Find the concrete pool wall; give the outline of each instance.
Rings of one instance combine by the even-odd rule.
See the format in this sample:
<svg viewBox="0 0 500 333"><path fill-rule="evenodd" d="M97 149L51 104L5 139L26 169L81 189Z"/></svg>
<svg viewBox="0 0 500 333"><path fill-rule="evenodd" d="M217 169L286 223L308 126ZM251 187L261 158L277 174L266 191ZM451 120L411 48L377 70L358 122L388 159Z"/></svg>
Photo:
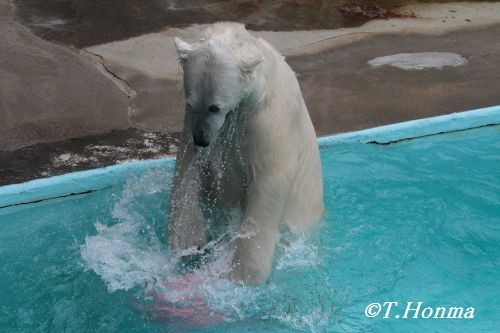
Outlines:
<svg viewBox="0 0 500 333"><path fill-rule="evenodd" d="M161 159L147 160L130 162L92 170L82 171L0 187L0 209L8 207L38 202L73 195L88 193L122 184L128 177L141 174L147 171L165 167L172 173L176 162L174 156ZM320 147L352 143L389 144L411 139L444 133L500 124L500 105L490 107L440 116L399 123L358 131L317 138Z"/></svg>

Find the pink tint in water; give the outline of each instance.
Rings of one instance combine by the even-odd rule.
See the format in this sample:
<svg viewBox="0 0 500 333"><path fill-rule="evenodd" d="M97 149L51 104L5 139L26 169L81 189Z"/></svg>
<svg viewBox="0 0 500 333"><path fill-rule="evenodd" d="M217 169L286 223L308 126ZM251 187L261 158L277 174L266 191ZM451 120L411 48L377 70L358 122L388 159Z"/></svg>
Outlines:
<svg viewBox="0 0 500 333"><path fill-rule="evenodd" d="M153 289L148 291L148 294L154 298L155 305L148 308L150 314L149 318L156 321L179 322L192 327L205 327L214 325L223 321L224 317L222 313L212 310L202 294L199 290L200 285L203 281L203 277L192 274L185 276L172 278L163 282L161 291Z"/></svg>

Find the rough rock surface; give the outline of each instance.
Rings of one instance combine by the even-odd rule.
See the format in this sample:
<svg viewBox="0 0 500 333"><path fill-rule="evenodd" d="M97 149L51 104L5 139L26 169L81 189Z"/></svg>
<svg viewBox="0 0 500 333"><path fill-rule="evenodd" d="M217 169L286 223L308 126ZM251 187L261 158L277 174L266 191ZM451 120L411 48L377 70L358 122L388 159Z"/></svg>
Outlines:
<svg viewBox="0 0 500 333"><path fill-rule="evenodd" d="M81 55L77 51L55 45L35 37L14 20L12 9L6 0L0 0L0 74L0 146L0 150L13 149L41 142L50 142L128 127L129 123L127 111L128 99L113 82L99 72L90 59Z"/></svg>

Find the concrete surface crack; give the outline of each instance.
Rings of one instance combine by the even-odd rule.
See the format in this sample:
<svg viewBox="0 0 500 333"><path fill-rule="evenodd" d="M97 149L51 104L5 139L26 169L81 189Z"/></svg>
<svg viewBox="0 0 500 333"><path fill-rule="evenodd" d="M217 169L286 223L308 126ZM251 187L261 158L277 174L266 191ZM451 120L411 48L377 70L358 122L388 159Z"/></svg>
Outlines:
<svg viewBox="0 0 500 333"><path fill-rule="evenodd" d="M101 55L91 52L87 50L81 50L80 53L85 56L89 57L100 71L107 77L112 80L115 84L127 97L129 102L128 112L129 118L133 113L134 105L133 101L137 95L137 92L132 88L130 86L126 80L116 74L107 67L104 59Z"/></svg>
<svg viewBox="0 0 500 333"><path fill-rule="evenodd" d="M354 32L338 35L326 38L309 43L298 46L300 47L309 46L322 43L327 41L335 39L342 38L354 35L370 34L371 32L366 31L363 31L359 32Z"/></svg>

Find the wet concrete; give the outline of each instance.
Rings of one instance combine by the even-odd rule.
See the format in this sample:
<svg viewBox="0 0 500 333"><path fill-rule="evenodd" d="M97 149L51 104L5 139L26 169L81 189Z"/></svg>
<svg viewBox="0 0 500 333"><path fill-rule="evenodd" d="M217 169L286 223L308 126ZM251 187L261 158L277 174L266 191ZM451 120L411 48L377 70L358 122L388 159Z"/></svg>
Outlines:
<svg viewBox="0 0 500 333"><path fill-rule="evenodd" d="M345 67L352 73L371 68L365 63L350 62L350 57L338 58L336 50L342 47L353 54L353 60L361 54L357 54L360 45L366 42L371 48L379 51L378 56L410 51L406 42L399 44L399 40L405 40L405 36L413 33L417 38L412 39L413 43L411 50L428 51L426 44L427 38L442 40L446 40L445 34L455 30L453 37L460 44L462 38L484 40L494 37L487 28L477 29L471 35L463 36L457 32L471 26L476 27L494 22L500 23L500 17L490 14L496 10L500 10L500 6L484 5L477 7L466 5L451 4L431 7L413 6L408 9L419 14L420 19L373 21L358 28L330 30L283 32L255 31L251 33L267 40L283 54L290 58L295 55L311 55L298 62L296 66L308 66L331 74L332 80L338 74L338 85L344 87L344 91L354 93L360 98L373 99L365 80L360 79L343 77L335 69ZM183 105L181 80L182 71L177 61L177 56L174 46L174 37L179 36L190 42L198 40L205 25L194 25L183 29L170 29L125 40L85 48L84 52L99 55L108 70L125 81L136 94L130 98L132 107L131 120L134 126L146 130L174 132L182 130ZM305 96L313 95L313 91L327 91L329 82L321 81L325 87L300 79ZM311 98L310 111L315 119L333 105L329 102L319 103ZM436 70L426 78L415 77L415 81L424 87L428 84L433 84L432 79L448 73ZM317 123L321 134L332 133L334 127L331 122L322 119ZM366 105L366 117L376 117L370 105ZM366 121L362 117L359 126L367 126L377 122ZM440 42L429 45L438 48L431 51L441 51ZM479 72L488 70L487 66L472 68ZM382 36L373 43L368 41L376 36ZM391 99L392 96L385 96L382 89L382 98ZM335 131L341 131L342 127L335 127ZM341 103L336 108L345 109ZM329 67L320 69L327 62ZM380 72L382 78L385 73L384 69ZM168 107L162 102L168 100ZM328 51L325 56L320 52ZM439 111L428 111L432 114ZM411 114L411 109L405 111ZM320 98L329 98L325 95ZM439 33L441 37L434 36ZM431 103L430 109L434 110Z"/></svg>
<svg viewBox="0 0 500 333"><path fill-rule="evenodd" d="M103 134L72 139L49 144L45 143L37 144L17 150L0 150L0 186L10 184L77 171L103 167L129 161L164 157L175 154L179 141L180 133L169 134L146 132L134 129L116 130Z"/></svg>
<svg viewBox="0 0 500 333"><path fill-rule="evenodd" d="M414 34L359 33L363 38L358 40L347 33L344 44L322 47L323 41L329 43L328 31L315 33L325 38L317 41L308 35L300 34L303 44L295 44L298 34L268 33L257 33L273 43L284 54L289 54L287 61L296 72L314 124L319 135L324 135L371 127L398 121L402 121L500 104L499 93L500 82L499 67L500 41L496 37L500 32L500 24L476 29L462 29L437 35ZM109 69L126 80L137 93L133 100L133 120L143 129L161 131L167 129L171 131L182 131L183 103L181 88L182 72L177 62L172 37L178 35L196 40L193 36L201 28L191 29L147 35L125 41L96 46L87 49L101 56ZM388 67L373 68L368 62L377 57L400 53L437 52L453 52L465 57L468 64L459 68L429 69L416 73ZM159 102L163 96L169 101L167 108ZM423 23L432 27L432 20ZM143 53L149 54L145 62ZM331 40L338 40L334 34Z"/></svg>
<svg viewBox="0 0 500 333"><path fill-rule="evenodd" d="M235 21L245 23L251 30L297 30L330 29L361 24L367 20L351 16L344 16L336 9L347 1L315 0L244 0L240 1L194 0L162 0L150 1L116 0L107 1L97 0L69 0L65 1L53 0L14 0L21 21L37 35L45 39L80 48L128 38L161 30L168 27L185 27L191 24L203 24L221 21ZM381 2L393 6L404 1L394 1L386 0Z"/></svg>
<svg viewBox="0 0 500 333"><path fill-rule="evenodd" d="M368 128L381 125L500 104L500 40L495 37L500 35L500 25L480 29L464 30L437 36L417 35L380 35L314 54L288 57L287 61L297 73L304 97L318 135L324 135ZM96 136L91 136L49 144L40 144L13 151L0 151L0 185L24 181L36 178L109 165L132 159L156 158L175 153L178 142L179 134L153 133L130 129ZM385 66L374 68L368 65L368 61L381 55L403 52L427 51L438 50L459 53L468 59L468 65L455 68L431 69L413 72ZM171 121L170 126L181 126L183 108L175 108L178 121L172 122L172 111L153 114L147 119L157 119L159 123ZM175 88L172 93L179 93ZM149 108L154 113L155 108Z"/></svg>
<svg viewBox="0 0 500 333"><path fill-rule="evenodd" d="M495 105L500 105L500 24L493 27L470 30L463 30L437 36L417 35L380 35L344 46L309 55L286 58L288 62L298 75L300 85L318 135L357 130L387 124ZM387 66L372 68L366 63L371 59L384 55L408 52L427 52L436 50L457 53L467 58L469 64L459 67L449 67L411 72Z"/></svg>
<svg viewBox="0 0 500 333"><path fill-rule="evenodd" d="M183 28L193 24L205 24L221 21L234 21L246 24L249 29L256 31L263 30L280 31L330 29L358 26L366 22L369 16L343 14L339 9L342 5L353 2L373 3L384 9L392 9L409 4L422 3L457 2L448 0L387 0L365 1L333 0L242 0L236 1L222 0L155 0L148 1L126 0L65 0L14 0L20 20L36 35L47 40L80 48L129 38L171 27Z"/></svg>

